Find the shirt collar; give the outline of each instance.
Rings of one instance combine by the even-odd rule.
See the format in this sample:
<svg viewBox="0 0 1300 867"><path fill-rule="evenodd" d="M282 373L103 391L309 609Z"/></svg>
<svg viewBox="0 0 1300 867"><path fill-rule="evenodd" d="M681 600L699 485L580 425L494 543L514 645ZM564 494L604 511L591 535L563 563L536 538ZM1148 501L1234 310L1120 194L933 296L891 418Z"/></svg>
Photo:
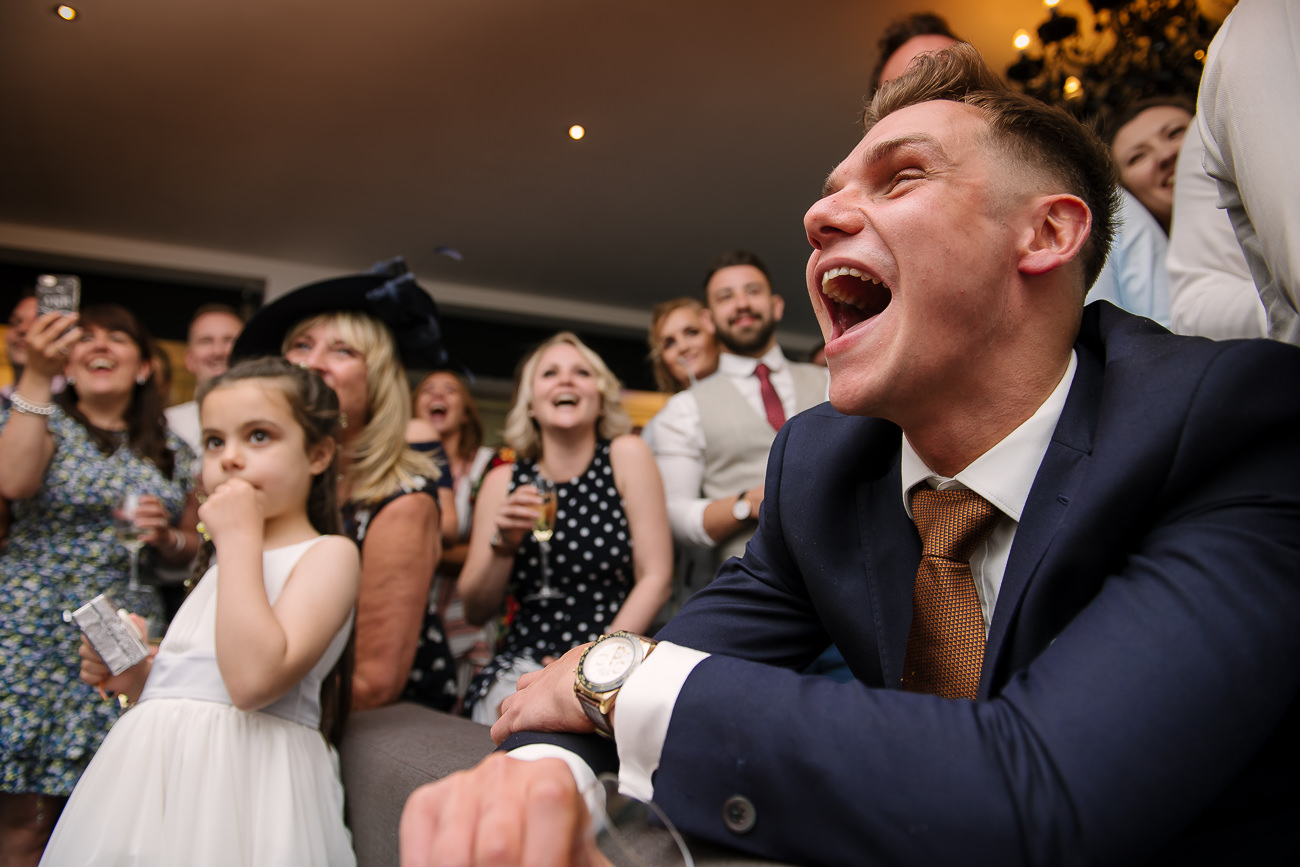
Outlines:
<svg viewBox="0 0 1300 867"><path fill-rule="evenodd" d="M951 479L941 476L929 468L915 451L905 435L902 439L901 456L902 494L905 511L911 516L909 492L919 484L932 480L935 487L965 487L978 493L1006 515L1019 522L1022 511L1063 409L1077 368L1077 357L1072 349L1067 369L1055 389L1031 417Z"/></svg>
<svg viewBox="0 0 1300 867"><path fill-rule="evenodd" d="M719 370L727 375L734 377L745 377L753 375L755 369L760 361L768 366L770 370L774 372L784 369L787 365L787 361L779 345L775 345L760 358L753 358L724 351L719 355Z"/></svg>

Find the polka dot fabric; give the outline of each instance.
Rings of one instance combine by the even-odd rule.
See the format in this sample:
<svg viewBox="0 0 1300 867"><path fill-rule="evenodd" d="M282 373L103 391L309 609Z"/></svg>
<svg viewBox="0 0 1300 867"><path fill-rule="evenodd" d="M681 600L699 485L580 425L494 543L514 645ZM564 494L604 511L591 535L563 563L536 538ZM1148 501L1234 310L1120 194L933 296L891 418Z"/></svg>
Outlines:
<svg viewBox="0 0 1300 867"><path fill-rule="evenodd" d="M913 592L913 618L909 635L902 684L905 690L939 695L946 698L975 698L980 678L985 641L983 620L969 562L976 549L990 536L1000 515L997 509L973 491L961 489L939 491L920 486L912 493L912 513L924 545Z"/></svg>
<svg viewBox="0 0 1300 867"><path fill-rule="evenodd" d="M530 535L526 536L512 567L510 595L522 601L494 658L471 683L466 702L468 708L485 694L500 671L507 669L521 656L539 663L546 656L559 656L572 647L593 640L606 632L633 585L632 543L622 501L615 486L608 441L600 441L588 470L570 481L557 483L557 512L555 532L550 544L551 585L565 594L554 599L527 599L542 583L539 545ZM515 463L510 489L532 483L538 471L532 462L519 460Z"/></svg>

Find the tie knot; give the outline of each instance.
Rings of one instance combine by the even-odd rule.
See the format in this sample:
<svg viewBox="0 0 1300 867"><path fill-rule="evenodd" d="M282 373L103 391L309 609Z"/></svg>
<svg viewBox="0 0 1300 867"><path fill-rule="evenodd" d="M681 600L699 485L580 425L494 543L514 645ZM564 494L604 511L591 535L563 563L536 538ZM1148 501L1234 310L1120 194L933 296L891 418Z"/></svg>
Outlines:
<svg viewBox="0 0 1300 867"><path fill-rule="evenodd" d="M923 556L931 556L959 562L968 562L975 550L991 533L1000 514L994 506L975 492L967 489L935 490L922 486L913 491L911 501L913 518L923 542Z"/></svg>
<svg viewBox="0 0 1300 867"><path fill-rule="evenodd" d="M759 379L761 383L766 384L770 381L770 368L764 363L760 362L755 366L754 375Z"/></svg>

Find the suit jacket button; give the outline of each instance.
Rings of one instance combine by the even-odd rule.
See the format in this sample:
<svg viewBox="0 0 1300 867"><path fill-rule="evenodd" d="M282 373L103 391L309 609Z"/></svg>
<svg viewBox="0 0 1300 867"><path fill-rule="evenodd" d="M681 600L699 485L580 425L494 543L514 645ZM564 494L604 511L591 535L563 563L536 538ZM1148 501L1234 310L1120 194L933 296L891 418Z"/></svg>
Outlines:
<svg viewBox="0 0 1300 867"><path fill-rule="evenodd" d="M749 832L754 826L756 821L756 809L750 800L740 795L736 795L727 799L724 804L723 817L726 828L733 833L742 834Z"/></svg>

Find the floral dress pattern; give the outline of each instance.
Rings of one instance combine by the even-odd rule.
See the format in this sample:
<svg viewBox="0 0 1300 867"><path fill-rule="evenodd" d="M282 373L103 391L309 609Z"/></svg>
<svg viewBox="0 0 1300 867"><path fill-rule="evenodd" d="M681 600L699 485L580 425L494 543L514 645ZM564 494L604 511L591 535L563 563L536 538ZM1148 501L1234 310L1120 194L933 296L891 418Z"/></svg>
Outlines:
<svg viewBox="0 0 1300 867"><path fill-rule="evenodd" d="M162 606L154 588L128 592L129 562L127 550L115 541L112 512L116 498L130 490L158 495L174 522L180 517L193 482L194 453L180 438L169 432L166 444L177 454L171 480L152 463L123 446L104 456L81 425L58 409L46 422L54 440L54 452L39 492L30 499L11 503L12 517L8 545L0 559L0 791L11 793L35 792L55 796L68 796L119 712L116 702L103 700L96 689L79 681L80 630L63 616L102 593L154 623L161 623ZM144 564L154 555L147 545L140 554ZM8 411L0 413L0 426L8 421Z"/></svg>
<svg viewBox="0 0 1300 867"><path fill-rule="evenodd" d="M528 533L514 559L507 596L520 601L494 658L471 683L466 700L467 710L487 693L499 672L511 668L521 656L539 664L546 655L557 657L578 644L592 641L604 634L634 585L631 536L621 498L615 486L608 441L602 439L586 472L570 481L556 483L557 513L554 534L549 546L550 584L564 594L555 598L528 599L541 586L540 544ZM509 490L532 483L538 471L532 461L515 462Z"/></svg>

